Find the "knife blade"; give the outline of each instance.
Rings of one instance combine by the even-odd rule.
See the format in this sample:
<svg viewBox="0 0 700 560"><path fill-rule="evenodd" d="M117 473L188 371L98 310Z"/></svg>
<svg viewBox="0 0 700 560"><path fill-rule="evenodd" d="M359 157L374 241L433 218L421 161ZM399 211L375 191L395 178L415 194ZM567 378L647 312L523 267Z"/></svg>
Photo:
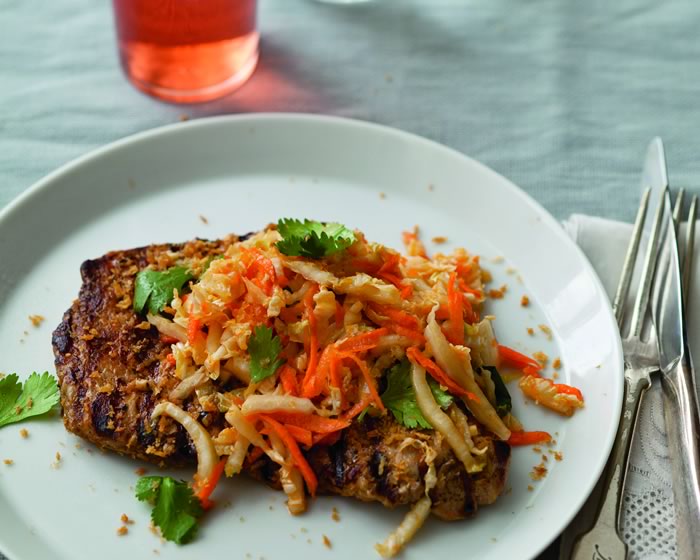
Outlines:
<svg viewBox="0 0 700 560"><path fill-rule="evenodd" d="M692 362L688 348L678 247L672 214L663 144L657 137L649 146L643 177L648 183L663 215L660 242L652 288L650 309L657 339L664 405L664 414L668 438L674 499L678 558L682 560L697 560L700 556L700 416Z"/></svg>

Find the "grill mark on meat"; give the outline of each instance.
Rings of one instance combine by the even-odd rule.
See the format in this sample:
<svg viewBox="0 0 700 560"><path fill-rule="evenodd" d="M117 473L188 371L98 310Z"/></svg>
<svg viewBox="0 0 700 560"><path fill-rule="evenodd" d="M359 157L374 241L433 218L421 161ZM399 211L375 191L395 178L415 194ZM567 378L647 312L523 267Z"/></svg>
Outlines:
<svg viewBox="0 0 700 560"><path fill-rule="evenodd" d="M223 253L235 238L216 242L194 241L183 244L154 245L133 250L110 253L98 259L87 261L81 266L82 285L79 296L54 332L52 339L60 388L63 419L67 429L105 449L169 466L194 463L196 452L186 430L168 417L156 423L151 421L152 410L178 383L165 359L170 350L154 327L144 330L134 328L144 320L132 311L131 305L119 305L125 295L132 296L135 271L148 266L164 269L185 258L202 258ZM435 451L438 483L431 493L434 514L448 520L472 516L479 506L492 503L504 489L511 447L490 437L475 437L477 447L487 446L487 466L481 474L468 475L438 432L409 430L388 418L368 417L362 422L353 422L333 446L316 446L304 454L319 478L319 493L339 494L394 507L414 503L424 495L423 479L428 467L420 446L399 450L399 444L411 438L418 438ZM279 466L264 455L253 464L245 463L244 472L279 489ZM213 431L226 426L223 415L215 411L207 413L191 398L181 406ZM133 389L136 381L141 383L139 390ZM111 391L100 388L111 384Z"/></svg>

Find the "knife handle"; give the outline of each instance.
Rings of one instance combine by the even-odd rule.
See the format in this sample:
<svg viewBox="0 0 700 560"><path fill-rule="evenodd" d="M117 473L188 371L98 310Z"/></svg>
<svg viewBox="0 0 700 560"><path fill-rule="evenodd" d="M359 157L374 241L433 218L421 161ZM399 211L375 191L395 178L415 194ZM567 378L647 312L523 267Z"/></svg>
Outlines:
<svg viewBox="0 0 700 560"><path fill-rule="evenodd" d="M619 427L605 471L601 497L602 501L599 506L593 527L579 537L574 545L571 560L583 560L600 559L623 560L627 557L627 545L620 536L617 529L620 516L621 502L632 439L642 397L651 384L648 374L642 374L625 363L625 392Z"/></svg>
<svg viewBox="0 0 700 560"><path fill-rule="evenodd" d="M664 398L664 411L671 464L672 481L676 520L677 549L679 560L696 560L700 558L700 420L692 360L686 346L683 357L672 370L661 378Z"/></svg>

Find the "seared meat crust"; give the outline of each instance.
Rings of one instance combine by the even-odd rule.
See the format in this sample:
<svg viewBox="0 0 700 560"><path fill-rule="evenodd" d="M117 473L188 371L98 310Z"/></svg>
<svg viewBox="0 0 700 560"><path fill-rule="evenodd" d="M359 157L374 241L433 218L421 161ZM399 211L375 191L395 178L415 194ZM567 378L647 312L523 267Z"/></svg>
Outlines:
<svg viewBox="0 0 700 560"><path fill-rule="evenodd" d="M156 245L124 251L116 251L94 260L88 260L81 266L82 286L79 295L53 334L55 361L60 386L63 418L67 429L105 449L143 460L174 466L194 461L195 453L188 436L178 424L164 416L155 424L150 421L151 411L178 383L166 358L171 349L157 331L132 310L134 279L139 270L150 265L161 271L182 260L199 259L223 253L238 238L232 237L213 242L197 240L182 244ZM319 480L319 492L349 496L368 501L378 501L388 507L416 503L424 494L423 478L428 467L426 459L428 447L435 456L438 484L431 492L434 513L444 519L458 519L472 515L479 506L492 503L504 490L510 455L509 445L485 435L475 438L476 447L488 447L486 469L477 475L468 475L440 434L435 431L410 430L386 418L374 419L368 416L363 423L354 422L333 446L316 446L306 455ZM180 405L216 434L224 426L223 414L201 410L195 401L189 400ZM244 468L251 475L278 488L277 466L264 457Z"/></svg>

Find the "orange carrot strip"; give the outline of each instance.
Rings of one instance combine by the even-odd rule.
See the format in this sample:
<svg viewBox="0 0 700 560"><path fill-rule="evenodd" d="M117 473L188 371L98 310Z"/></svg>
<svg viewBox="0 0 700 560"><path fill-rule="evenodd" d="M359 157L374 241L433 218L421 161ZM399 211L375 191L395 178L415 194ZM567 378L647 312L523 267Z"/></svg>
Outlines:
<svg viewBox="0 0 700 560"><path fill-rule="evenodd" d="M299 469L306 483L308 489L311 495L315 496L318 483L317 477L299 448L295 440L284 426L270 416L260 415L263 422L275 431L289 451L294 463Z"/></svg>
<svg viewBox="0 0 700 560"><path fill-rule="evenodd" d="M364 393L359 401L343 415L343 420L352 420L356 416L360 414L365 408L371 404L373 399L371 393Z"/></svg>
<svg viewBox="0 0 700 560"><path fill-rule="evenodd" d="M411 329L416 330L420 329L420 323L417 317L406 312L384 305L372 304L372 308L378 313L392 320L396 324Z"/></svg>
<svg viewBox="0 0 700 560"><path fill-rule="evenodd" d="M299 316L302 312L304 308L304 302L300 301L293 305L288 307L283 308L280 312L279 317L286 323L291 323L296 322Z"/></svg>
<svg viewBox="0 0 700 560"><path fill-rule="evenodd" d="M448 307L450 319L450 326L448 338L452 344L459 345L464 345L464 318L463 299L456 287L456 272L452 272L447 285L448 303Z"/></svg>
<svg viewBox="0 0 700 560"><path fill-rule="evenodd" d="M335 323L337 328L342 328L344 323L344 318L345 312L343 307L336 299L335 319Z"/></svg>
<svg viewBox="0 0 700 560"><path fill-rule="evenodd" d="M222 459L214 468L210 476L202 482L198 481L195 484L197 490L195 494L200 501L202 506L205 510L213 507L214 503L213 501L209 499L212 493L219 481L224 470L226 459Z"/></svg>
<svg viewBox="0 0 700 560"><path fill-rule="evenodd" d="M354 336L341 341L335 345L337 350L341 352L362 352L373 348L377 346L381 338L389 333L388 328L381 328Z"/></svg>
<svg viewBox="0 0 700 560"><path fill-rule="evenodd" d="M355 362L362 374L368 387L370 393L375 404L381 411L385 411L385 407L376 389L375 382L367 365L364 361L358 358L355 354L347 353L343 353L338 356L343 359L347 358Z"/></svg>
<svg viewBox="0 0 700 560"><path fill-rule="evenodd" d="M307 446L307 447L311 447L313 443L312 432L306 429L297 426L291 425L285 425L285 427L289 433L297 442Z"/></svg>
<svg viewBox="0 0 700 560"><path fill-rule="evenodd" d="M501 365L509 366L522 371L527 374L532 374L524 371L527 367L538 373L542 368L541 364L532 358L504 345L499 345L498 349Z"/></svg>
<svg viewBox="0 0 700 560"><path fill-rule="evenodd" d="M460 279L456 280L460 290L468 294L471 294L479 298L483 297L483 293L481 290L469 287L464 280Z"/></svg>
<svg viewBox="0 0 700 560"><path fill-rule="evenodd" d="M314 288L308 290L303 299L305 308L306 308L309 327L309 332L308 359L307 368L302 387L302 396L309 398L317 396L321 391L316 392L318 387L314 380L315 375L318 362L318 339L316 330L317 324L316 318L314 314L314 302L313 297L318 290L317 284Z"/></svg>
<svg viewBox="0 0 700 560"><path fill-rule="evenodd" d="M246 461L247 459L248 464L251 464L258 460L263 454L264 453L262 449L257 447L254 447L247 455Z"/></svg>
<svg viewBox="0 0 700 560"><path fill-rule="evenodd" d="M413 340L420 345L424 345L426 340L424 335L419 331L408 328L398 325L394 325L390 327L392 331L399 335L404 336Z"/></svg>
<svg viewBox="0 0 700 560"><path fill-rule="evenodd" d="M340 408L342 409L344 399L343 392L343 385L341 375L341 361L337 353L333 350L330 355L329 376L330 386L334 387L339 391ZM333 346L329 346L329 348L334 348Z"/></svg>
<svg viewBox="0 0 700 560"><path fill-rule="evenodd" d="M410 361L421 366L442 386L447 387L448 391L456 395L465 397L475 402L479 402L479 398L474 394L464 389L453 380L433 361L427 357L416 347L407 348L406 354Z"/></svg>
<svg viewBox="0 0 700 560"><path fill-rule="evenodd" d="M297 382L296 371L292 367L288 365L284 365L280 370L279 377L282 383L283 388L286 394L294 396L298 396L298 386Z"/></svg>
<svg viewBox="0 0 700 560"><path fill-rule="evenodd" d="M198 338L203 335L201 328L202 324L200 319L190 316L188 322L187 335L188 333L188 340L190 344L195 344L197 339Z"/></svg>
<svg viewBox="0 0 700 560"><path fill-rule="evenodd" d="M307 414L295 412L273 411L266 414L268 416L287 426L292 425L316 433L329 433L343 429L349 426L351 423L345 420L322 417L315 414Z"/></svg>
<svg viewBox="0 0 700 560"><path fill-rule="evenodd" d="M582 393L578 388L565 384L553 384L558 393L575 395L580 401L584 401Z"/></svg>
<svg viewBox="0 0 700 560"><path fill-rule="evenodd" d="M340 438L342 434L342 430L325 434L313 434L313 445L319 445L330 446L335 444Z"/></svg>
<svg viewBox="0 0 700 560"><path fill-rule="evenodd" d="M545 443L551 441L551 436L549 433L542 431L522 431L518 432L512 431L508 443L512 446L534 445L535 444Z"/></svg>
<svg viewBox="0 0 700 560"><path fill-rule="evenodd" d="M165 344L173 344L179 342L179 339L169 336L160 334L160 341Z"/></svg>
<svg viewBox="0 0 700 560"><path fill-rule="evenodd" d="M171 365L175 366L176 365L176 361L173 354L171 353L169 353L165 358L167 362Z"/></svg>

